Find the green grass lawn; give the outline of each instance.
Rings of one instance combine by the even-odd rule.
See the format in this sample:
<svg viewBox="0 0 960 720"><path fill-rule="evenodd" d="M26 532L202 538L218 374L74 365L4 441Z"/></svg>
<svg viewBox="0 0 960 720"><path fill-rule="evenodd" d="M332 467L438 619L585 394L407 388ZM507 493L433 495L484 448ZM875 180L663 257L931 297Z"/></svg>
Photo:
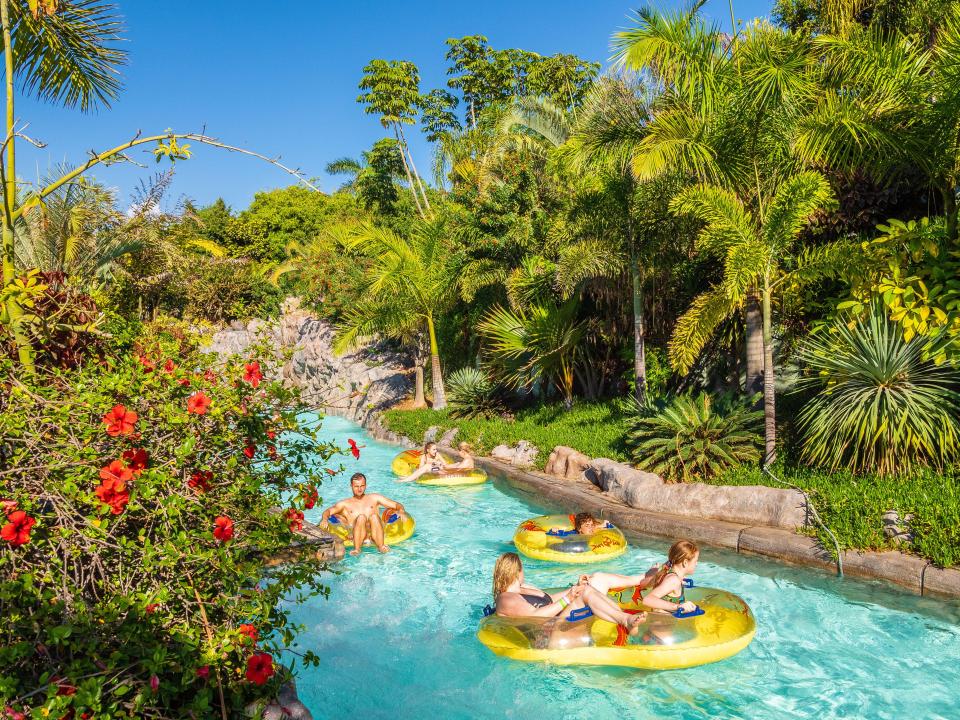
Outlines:
<svg viewBox="0 0 960 720"><path fill-rule="evenodd" d="M500 418L464 420L450 417L448 411L420 410L390 410L383 414L384 426L417 441L421 440L425 431L431 426L439 426L442 432L455 427L460 429L456 438L471 443L479 455L486 455L498 444L514 445L520 439L532 442L540 451L536 459L536 468L543 468L552 449L558 445L572 446L591 457L606 457L623 461L629 460L623 440L626 429L626 419L613 402L593 403L580 402L567 412L560 403L519 410L512 420Z"/></svg>
<svg viewBox="0 0 960 720"><path fill-rule="evenodd" d="M855 476L849 473L826 473L803 467L777 468L776 476L808 491L824 522L835 532L842 549L900 549L914 552L942 566L960 565L960 468L953 468L943 474L929 471L906 477ZM628 421L615 402L593 403L580 402L567 412L561 404L519 410L512 421L500 418L467 420L451 418L447 411L420 410L414 411L392 410L383 414L384 425L418 442L429 426L439 426L442 432L454 427L459 428L458 439L472 443L478 455L486 455L498 444L513 445L522 438L533 443L541 450L536 459L537 468L542 469L553 447L563 445L575 448L591 457L605 457L629 462L629 454L623 441ZM884 538L882 515L893 508L902 516L913 515L910 526L914 537L908 545L900 546ZM743 466L730 471L709 482L721 485L764 485L781 488L756 467ZM822 533L821 542L832 552L833 543Z"/></svg>

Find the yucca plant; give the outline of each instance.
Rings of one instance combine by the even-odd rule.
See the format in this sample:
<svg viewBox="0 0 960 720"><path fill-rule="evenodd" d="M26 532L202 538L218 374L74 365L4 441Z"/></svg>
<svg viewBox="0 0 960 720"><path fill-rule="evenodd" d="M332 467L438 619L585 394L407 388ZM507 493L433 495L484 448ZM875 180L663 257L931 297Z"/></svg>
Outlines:
<svg viewBox="0 0 960 720"><path fill-rule="evenodd" d="M498 414L503 408L500 398L501 393L496 384L481 370L471 367L466 367L452 373L447 379L447 386L449 403L452 417L469 419L480 416L488 417Z"/></svg>
<svg viewBox="0 0 960 720"><path fill-rule="evenodd" d="M757 463L760 459L761 436L763 412L751 410L743 404L726 397L715 398L706 393L676 396L658 410L637 407L626 438L635 464L642 469L657 474L669 481L682 482L713 477L732 467L746 463Z"/></svg>
<svg viewBox="0 0 960 720"><path fill-rule="evenodd" d="M960 456L960 374L954 366L932 362L930 339L918 336L906 341L900 327L888 318L881 304L875 302L863 319L838 318L825 332L812 336L802 345L799 357L809 374L797 387L819 390L799 414L799 426L803 436L801 451L804 461L834 470L845 466L856 472L884 474L905 473L924 465L941 468Z"/></svg>

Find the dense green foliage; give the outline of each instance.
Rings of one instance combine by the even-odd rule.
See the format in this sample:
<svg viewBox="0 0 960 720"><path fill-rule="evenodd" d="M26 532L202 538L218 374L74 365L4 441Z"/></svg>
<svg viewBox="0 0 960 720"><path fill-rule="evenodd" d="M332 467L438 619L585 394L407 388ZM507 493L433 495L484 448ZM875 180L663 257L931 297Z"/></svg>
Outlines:
<svg viewBox="0 0 960 720"><path fill-rule="evenodd" d="M501 398L502 392L483 371L472 367L466 367L456 371L448 377L446 386L449 393L450 415L457 418L491 417L500 413L503 409Z"/></svg>
<svg viewBox="0 0 960 720"><path fill-rule="evenodd" d="M298 629L289 624L281 598L324 591L317 573L324 567L308 555L265 573L265 562L293 542L304 508L316 502L319 465L337 450L316 442L314 428L301 423L298 396L263 376L274 371L274 359L261 347L253 357L219 360L198 354L194 338L178 327L137 329L115 321L115 342L101 353L100 361L27 379L7 363L0 367L0 458L3 537L0 541L0 704L45 717L192 717L239 713L249 700L269 697L289 673L277 663L279 650L293 644Z"/></svg>
<svg viewBox="0 0 960 720"><path fill-rule="evenodd" d="M846 468L856 472L895 474L928 465L941 470L960 456L960 374L952 365L925 358L928 349L937 354L920 335L906 340L900 326L890 319L878 301L866 321L850 323L841 318L805 343L799 357L812 376L804 383L814 391L798 418L804 437L801 454L808 463L831 470Z"/></svg>
<svg viewBox="0 0 960 720"><path fill-rule="evenodd" d="M674 398L658 409L639 408L631 422L626 441L636 466L672 481L706 480L740 464L756 464L760 457L760 442L759 433L762 413L750 410L741 403L728 397L715 399L704 392L697 395L682 395Z"/></svg>

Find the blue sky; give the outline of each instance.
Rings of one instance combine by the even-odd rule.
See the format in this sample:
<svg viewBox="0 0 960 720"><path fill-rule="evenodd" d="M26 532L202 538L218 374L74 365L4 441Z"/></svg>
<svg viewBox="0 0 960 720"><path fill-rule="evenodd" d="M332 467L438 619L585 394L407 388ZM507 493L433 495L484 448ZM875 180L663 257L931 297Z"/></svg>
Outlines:
<svg viewBox="0 0 960 720"><path fill-rule="evenodd" d="M16 116L29 124L27 134L48 144L40 151L21 143L17 174L30 182L58 163L80 164L91 149L111 148L141 130L147 135L169 129L205 132L226 142L257 150L320 178L321 188L332 192L339 181L322 173L326 162L345 155L355 157L386 133L355 101L362 68L372 57L412 60L420 67L423 91L446 85L445 39L471 34L485 34L494 48L517 47L547 55L565 51L607 64L611 33L628 25L633 6L622 0L564 0L453 2L352 0L345 2L306 2L299 0L212 2L177 0L121 0L129 62L123 73L125 90L111 108L86 115L20 98ZM222 196L233 208L245 208L257 191L290 184L290 177L261 161L195 145L194 158L178 165L168 204L187 196L204 205ZM168 164L154 165L150 154L134 155L152 166L147 170L131 166L103 168L94 172L98 180L118 189L123 203L137 184ZM769 14L769 1L734 0L738 20ZM431 151L417 129L408 134L419 169L429 168ZM703 12L729 30L728 0L708 0Z"/></svg>

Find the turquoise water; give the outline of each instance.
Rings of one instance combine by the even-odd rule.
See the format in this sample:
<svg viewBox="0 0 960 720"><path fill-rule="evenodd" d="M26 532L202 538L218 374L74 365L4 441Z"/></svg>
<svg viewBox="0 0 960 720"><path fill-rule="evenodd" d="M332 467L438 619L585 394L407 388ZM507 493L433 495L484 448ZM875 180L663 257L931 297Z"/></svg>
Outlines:
<svg viewBox="0 0 960 720"><path fill-rule="evenodd" d="M536 720L588 719L805 718L960 718L960 607L893 593L877 586L840 580L705 548L695 577L698 583L735 591L751 605L759 625L756 639L745 651L727 661L692 669L656 673L615 668L561 667L513 661L493 655L474 636L482 607L490 601L491 570L498 554L511 549L510 539L517 523L544 510L493 482L475 488L443 489L396 483L388 465L399 448L375 442L356 425L333 417L323 419L324 435L345 448L348 436L364 444L359 462L347 456L345 473L322 486L326 505L349 494L348 475L360 470L369 477L368 490L399 499L417 520L416 536L382 556L369 548L358 558L346 558L330 581L330 599L317 598L293 609L293 619L308 627L299 644L323 656L322 668L302 670L297 684L302 698L317 718L352 716L370 718L512 718ZM643 569L663 559L665 544L634 544L624 556L596 568L622 572ZM524 559L527 580L544 588L576 581L577 566L556 566ZM306 516L318 522L320 506Z"/></svg>

